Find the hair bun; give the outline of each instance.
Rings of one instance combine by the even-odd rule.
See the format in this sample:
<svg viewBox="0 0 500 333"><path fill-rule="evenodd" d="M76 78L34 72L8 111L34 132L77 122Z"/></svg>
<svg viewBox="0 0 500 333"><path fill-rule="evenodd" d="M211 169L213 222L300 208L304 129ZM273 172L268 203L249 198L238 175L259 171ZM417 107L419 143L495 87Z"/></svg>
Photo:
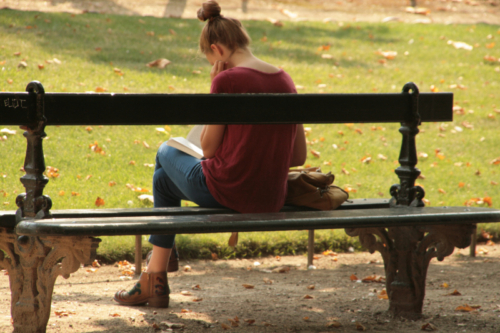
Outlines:
<svg viewBox="0 0 500 333"><path fill-rule="evenodd" d="M221 8L217 2L212 0L203 3L201 8L198 10L197 15L199 19L199 20L204 21L215 18L219 16L220 16Z"/></svg>

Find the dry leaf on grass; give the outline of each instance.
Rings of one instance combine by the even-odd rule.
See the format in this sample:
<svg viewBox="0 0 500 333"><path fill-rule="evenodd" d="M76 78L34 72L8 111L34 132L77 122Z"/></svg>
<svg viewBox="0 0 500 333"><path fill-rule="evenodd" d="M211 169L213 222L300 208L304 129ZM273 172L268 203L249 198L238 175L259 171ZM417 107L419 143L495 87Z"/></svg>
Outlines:
<svg viewBox="0 0 500 333"><path fill-rule="evenodd" d="M272 18L268 17L270 18L265 19L268 21L274 25L274 26L279 27L283 27L283 23L279 20ZM267 38L266 39L267 41Z"/></svg>
<svg viewBox="0 0 500 333"><path fill-rule="evenodd" d="M310 295L306 295L302 298L305 299L314 299L314 297Z"/></svg>
<svg viewBox="0 0 500 333"><path fill-rule="evenodd" d="M194 290L201 290L201 288L199 284L195 285L193 285L192 288Z"/></svg>
<svg viewBox="0 0 500 333"><path fill-rule="evenodd" d="M308 284L307 289L314 290L315 289L315 285L309 285Z"/></svg>
<svg viewBox="0 0 500 333"><path fill-rule="evenodd" d="M247 289L254 289L255 286L250 284L242 284L243 287Z"/></svg>
<svg viewBox="0 0 500 333"><path fill-rule="evenodd" d="M204 299L202 298L196 298L191 301L195 302L200 302Z"/></svg>
<svg viewBox="0 0 500 333"><path fill-rule="evenodd" d="M249 325L251 325L255 323L255 320L253 319L245 319L244 321Z"/></svg>
<svg viewBox="0 0 500 333"><path fill-rule="evenodd" d="M152 68L157 68L162 69L169 65L172 62L167 59L163 58L149 62L146 66Z"/></svg>
<svg viewBox="0 0 500 333"><path fill-rule="evenodd" d="M105 203L104 199L103 199L99 197L98 196L95 202L95 204L97 207L105 205Z"/></svg>
<svg viewBox="0 0 500 333"><path fill-rule="evenodd" d="M225 330L227 330L231 328L231 327L223 323L221 323L221 327Z"/></svg>
<svg viewBox="0 0 500 333"><path fill-rule="evenodd" d="M350 277L350 280L353 281L358 281L359 280L357 276L354 274L353 273Z"/></svg>

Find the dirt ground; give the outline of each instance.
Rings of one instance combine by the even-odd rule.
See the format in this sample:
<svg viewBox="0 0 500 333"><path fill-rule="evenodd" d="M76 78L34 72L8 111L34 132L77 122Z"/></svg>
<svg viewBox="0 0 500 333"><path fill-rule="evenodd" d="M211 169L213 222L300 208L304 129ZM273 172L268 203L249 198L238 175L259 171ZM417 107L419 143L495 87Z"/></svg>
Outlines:
<svg viewBox="0 0 500 333"><path fill-rule="evenodd" d="M218 0L223 10L221 14L242 19L266 19L270 18L282 20L328 20L341 22L352 21L365 21L378 22L390 17L394 20L413 23L460 23L475 24L479 23L500 24L500 0L416 0L417 5L426 8L430 11L429 15L408 14L405 10L411 0ZM52 0L0 0L0 8L8 7L13 9L81 13L86 11L127 15L143 15L159 17L172 17L195 18L196 12L204 0Z"/></svg>
<svg viewBox="0 0 500 333"><path fill-rule="evenodd" d="M306 256L271 257L245 260L208 260L181 261L181 271L169 275L171 294L170 308L158 309L142 306L119 306L111 299L117 290L132 287L136 278L128 279L121 274L122 269L114 265L106 265L91 273L90 267L81 268L68 279L58 278L54 291L51 315L47 332L170 332L164 322L183 326L171 330L179 332L224 332L223 324L227 325L229 332L356 332L358 323L368 331L403 332L420 332L423 325L431 323L441 332L500 332L500 246L478 245L478 251L487 252L474 258L468 257L468 249L458 250L442 262L432 261L428 273L423 320L413 321L392 318L387 312L389 302L378 297L384 287L380 282L364 283L350 280L352 273L361 279L374 274L384 276L383 264L378 253L372 255L366 252L339 254L335 257L319 254L315 263L316 269L307 269ZM10 292L8 286L8 276L1 274L0 279L0 332L11 332L10 317ZM465 304L481 307L473 312L459 312L454 309ZM284 266L290 269L284 273L275 273L271 270ZM239 318L239 327L232 327L229 319L233 320ZM254 289L246 289L242 284L252 284ZM255 321L251 326L246 323L247 318ZM449 296L456 289L461 295ZM192 267L190 271L183 271L185 265ZM335 322L341 327L327 327ZM192 290L194 285L199 285L200 290ZM442 287L445 282L449 288Z"/></svg>

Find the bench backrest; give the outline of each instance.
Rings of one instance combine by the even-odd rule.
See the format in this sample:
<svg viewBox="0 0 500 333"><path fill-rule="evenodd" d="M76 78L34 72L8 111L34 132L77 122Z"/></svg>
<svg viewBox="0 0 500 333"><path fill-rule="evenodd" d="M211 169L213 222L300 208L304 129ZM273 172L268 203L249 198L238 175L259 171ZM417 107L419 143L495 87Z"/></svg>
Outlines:
<svg viewBox="0 0 500 333"><path fill-rule="evenodd" d="M363 123L400 122L411 121L413 101L418 94L418 111L421 121L430 122L452 121L453 93L419 93L339 94L170 94L101 94L79 93L33 93L0 93L0 125L25 125L35 122L37 108L42 108L47 120L47 125L117 125L202 124L309 123Z"/></svg>
<svg viewBox="0 0 500 333"><path fill-rule="evenodd" d="M245 94L107 94L46 93L40 82L33 81L26 87L27 93L0 93L0 125L26 125L33 130L25 133L28 143L24 167L27 174L20 178L27 191L17 197L16 204L20 207L16 215L18 220L49 217L52 204L50 197L42 195L43 189L48 180L43 174L45 166L42 144L45 125L136 125L159 124L248 124L271 123L352 123L401 122L400 131L403 137L399 161L401 165L395 171L401 182L391 187L391 206L424 206L423 199L425 192L420 186L415 186L415 181L421 172L416 168L417 160L415 137L419 133L418 126L422 121L452 121L453 93L419 93L418 87L412 83L405 84L402 93L356 94Z"/></svg>

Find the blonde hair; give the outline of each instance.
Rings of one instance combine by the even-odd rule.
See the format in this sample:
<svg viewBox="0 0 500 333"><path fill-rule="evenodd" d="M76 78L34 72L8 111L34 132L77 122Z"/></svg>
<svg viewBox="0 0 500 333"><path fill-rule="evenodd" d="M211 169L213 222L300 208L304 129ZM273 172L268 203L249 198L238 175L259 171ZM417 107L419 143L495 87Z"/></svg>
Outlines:
<svg viewBox="0 0 500 333"><path fill-rule="evenodd" d="M199 44L201 52L205 54L212 52L210 45L218 43L222 44L233 51L239 48L247 48L250 42L250 37L239 20L225 17L220 14L221 8L216 1L211 0L202 4L202 6L197 13L198 18L202 21L208 21L202 30Z"/></svg>

